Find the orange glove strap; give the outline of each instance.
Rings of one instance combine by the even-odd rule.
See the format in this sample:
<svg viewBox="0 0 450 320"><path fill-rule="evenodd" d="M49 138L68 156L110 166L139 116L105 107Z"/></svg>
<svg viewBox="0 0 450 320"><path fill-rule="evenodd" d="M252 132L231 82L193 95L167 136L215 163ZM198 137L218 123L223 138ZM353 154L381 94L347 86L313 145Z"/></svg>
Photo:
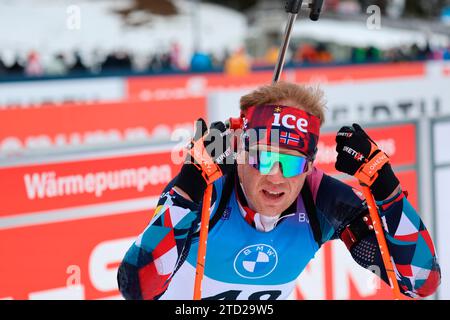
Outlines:
<svg viewBox="0 0 450 320"><path fill-rule="evenodd" d="M219 166L215 163L206 150L204 144L203 138L202 138L192 143L192 148L188 151L195 161L193 164L202 172L202 175L205 180L207 184L211 184L215 181L222 177L222 172Z"/></svg>
<svg viewBox="0 0 450 320"><path fill-rule="evenodd" d="M362 183L367 186L371 186L378 176L378 172L385 164L389 162L388 156L383 152L379 152L376 156L366 163L360 167L360 169L356 172L354 176Z"/></svg>

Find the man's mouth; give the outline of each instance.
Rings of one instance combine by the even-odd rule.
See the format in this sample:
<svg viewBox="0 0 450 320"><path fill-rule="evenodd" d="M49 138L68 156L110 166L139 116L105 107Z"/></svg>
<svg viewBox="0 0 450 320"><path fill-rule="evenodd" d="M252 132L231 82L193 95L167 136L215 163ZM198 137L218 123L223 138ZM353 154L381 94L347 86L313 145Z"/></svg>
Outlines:
<svg viewBox="0 0 450 320"><path fill-rule="evenodd" d="M279 192L271 191L264 189L263 188L262 192L265 198L269 200L277 200L282 198L285 193L283 192Z"/></svg>

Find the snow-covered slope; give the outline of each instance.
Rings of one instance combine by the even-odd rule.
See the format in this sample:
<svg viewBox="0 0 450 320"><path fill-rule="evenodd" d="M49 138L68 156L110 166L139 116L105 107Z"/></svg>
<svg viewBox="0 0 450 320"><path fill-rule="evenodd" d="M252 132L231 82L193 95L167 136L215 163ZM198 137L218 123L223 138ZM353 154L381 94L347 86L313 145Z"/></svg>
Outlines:
<svg viewBox="0 0 450 320"><path fill-rule="evenodd" d="M116 49L126 49L135 53L156 52L169 48L172 42L178 42L181 46L183 56L187 57L191 55L193 47L193 34L194 26L192 20L194 6L192 2L184 0L174 0L179 12L176 16L167 17L152 15L150 24L139 27L132 27L126 26L121 17L112 11L116 9L127 8L132 4L130 0L20 0L0 0L0 54L10 55L14 52L24 53L34 49L45 54L54 53L62 50L67 51L78 49L85 52L89 52L95 49L106 52ZM216 52L221 52L226 48L232 50L243 45L247 27L244 15L238 12L220 6L209 4L201 4L200 9L197 13L200 23L201 37L201 49ZM77 29L77 21L81 22Z"/></svg>

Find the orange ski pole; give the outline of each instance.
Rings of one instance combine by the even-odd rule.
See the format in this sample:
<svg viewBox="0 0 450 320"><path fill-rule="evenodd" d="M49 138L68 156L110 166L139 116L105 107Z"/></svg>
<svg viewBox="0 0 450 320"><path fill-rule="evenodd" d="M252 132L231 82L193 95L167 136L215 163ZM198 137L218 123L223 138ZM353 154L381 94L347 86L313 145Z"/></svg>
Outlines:
<svg viewBox="0 0 450 320"><path fill-rule="evenodd" d="M385 269L386 270L390 286L392 290L395 300L402 300L402 295L398 283L396 279L394 268L386 241L384 233L384 229L380 218L374 198L368 186L361 184L363 194L366 200L370 215L373 225L377 241L379 246Z"/></svg>
<svg viewBox="0 0 450 320"><path fill-rule="evenodd" d="M203 199L201 221L198 252L197 261L195 281L194 288L194 300L200 300L201 298L202 287L201 286L204 274L206 252L208 232L210 216L211 196L212 198L213 184L208 184Z"/></svg>

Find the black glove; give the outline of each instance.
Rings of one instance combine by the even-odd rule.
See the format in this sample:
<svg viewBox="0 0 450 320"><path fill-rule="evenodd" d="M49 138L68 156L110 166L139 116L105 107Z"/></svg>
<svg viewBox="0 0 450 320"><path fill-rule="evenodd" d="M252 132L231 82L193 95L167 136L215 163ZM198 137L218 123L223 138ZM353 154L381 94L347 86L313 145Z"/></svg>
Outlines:
<svg viewBox="0 0 450 320"><path fill-rule="evenodd" d="M231 139L232 138L231 131L227 129L224 123L220 122L215 122L211 124L208 134L204 137L207 130L207 126L204 120L200 118L196 123L196 130L193 141L197 141L203 137L204 145L205 150L214 162L218 165L223 176L229 174L235 167L235 153L232 148ZM189 153L175 181L175 185L188 194L195 203L200 203L208 183L204 178L204 174L200 168L193 163L197 163ZM193 148L193 143L191 143L188 149Z"/></svg>
<svg viewBox="0 0 450 320"><path fill-rule="evenodd" d="M378 153L382 152L377 145L357 123L351 127L345 126L338 131L336 138L337 145L336 150L338 154L335 167L338 171L346 173L353 176L362 166L375 157ZM386 162L378 172L378 176L374 182L369 186L374 196L375 200L379 201L384 200L398 187L399 181L395 175L390 164Z"/></svg>

